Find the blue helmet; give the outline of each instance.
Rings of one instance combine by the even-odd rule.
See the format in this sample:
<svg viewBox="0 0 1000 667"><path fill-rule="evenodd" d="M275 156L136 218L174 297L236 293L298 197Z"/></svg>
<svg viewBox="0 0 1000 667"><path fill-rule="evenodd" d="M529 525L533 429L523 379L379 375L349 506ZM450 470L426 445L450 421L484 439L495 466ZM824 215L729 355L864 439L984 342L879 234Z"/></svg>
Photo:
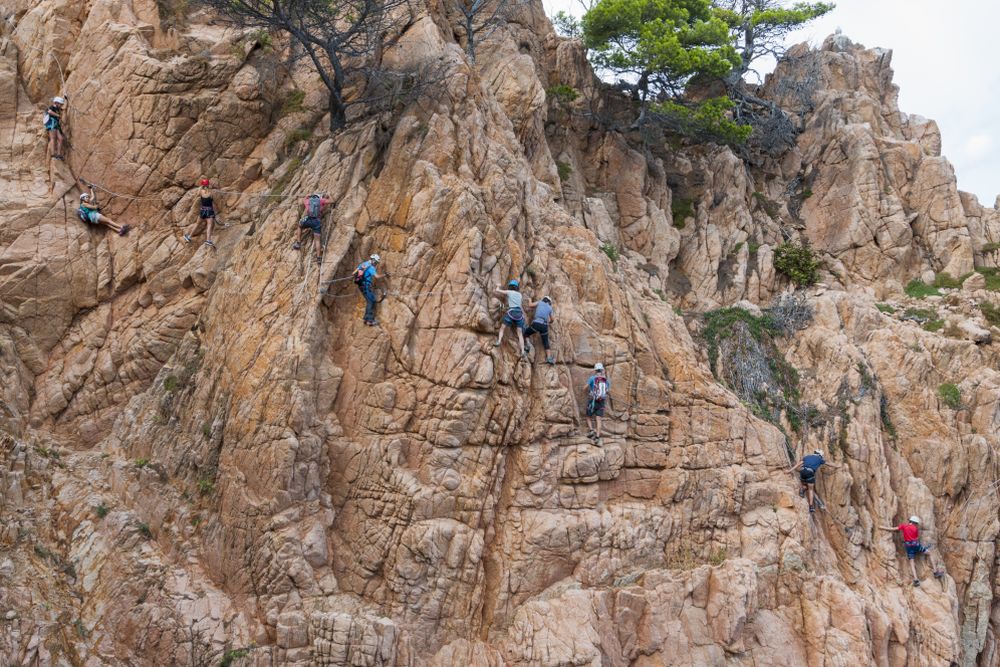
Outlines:
<svg viewBox="0 0 1000 667"><path fill-rule="evenodd" d="M508 284L508 287L512 287L516 288L519 287L519 281L516 279L511 279Z"/></svg>

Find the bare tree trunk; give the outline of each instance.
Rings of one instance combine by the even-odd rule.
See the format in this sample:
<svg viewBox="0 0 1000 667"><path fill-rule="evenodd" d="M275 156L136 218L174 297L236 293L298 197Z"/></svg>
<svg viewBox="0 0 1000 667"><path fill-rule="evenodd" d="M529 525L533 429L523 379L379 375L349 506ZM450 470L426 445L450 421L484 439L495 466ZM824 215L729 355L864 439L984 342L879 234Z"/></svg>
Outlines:
<svg viewBox="0 0 1000 667"><path fill-rule="evenodd" d="M475 64L475 29L473 23L473 17L467 14L466 19L466 24L467 40L466 51L470 64Z"/></svg>
<svg viewBox="0 0 1000 667"><path fill-rule="evenodd" d="M329 95L330 121L330 131L332 133L346 126L346 106L340 96L337 92L331 91Z"/></svg>

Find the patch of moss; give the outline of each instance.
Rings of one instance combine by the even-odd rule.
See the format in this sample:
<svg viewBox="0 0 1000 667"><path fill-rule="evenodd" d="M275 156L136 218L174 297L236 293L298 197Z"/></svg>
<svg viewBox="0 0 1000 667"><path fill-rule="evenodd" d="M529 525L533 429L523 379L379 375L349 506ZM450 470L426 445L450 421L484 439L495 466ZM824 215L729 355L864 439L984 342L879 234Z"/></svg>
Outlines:
<svg viewBox="0 0 1000 667"><path fill-rule="evenodd" d="M620 253L617 247L612 244L608 242L609 243L604 243L598 248L613 262L617 262L620 258Z"/></svg>
<svg viewBox="0 0 1000 667"><path fill-rule="evenodd" d="M951 409L956 409L960 407L961 403L961 393L959 389L955 384L949 383L942 383L938 389L938 395L942 402Z"/></svg>
<svg viewBox="0 0 1000 667"><path fill-rule="evenodd" d="M976 272L984 276L986 283L986 289L992 291L1000 291L1000 269L991 267L983 267L975 270Z"/></svg>
<svg viewBox="0 0 1000 667"><path fill-rule="evenodd" d="M932 285L928 285L921 280L916 279L909 282L904 289L907 296L917 299L922 299L928 296L940 296L940 291Z"/></svg>
<svg viewBox="0 0 1000 667"><path fill-rule="evenodd" d="M936 275L933 283L933 287L938 288L944 288L955 289L960 288L965 279L969 277L971 273L964 274L964 275L954 279L948 272L941 272Z"/></svg>
<svg viewBox="0 0 1000 667"><path fill-rule="evenodd" d="M981 312L988 323L994 326L1000 327L1000 308L989 302L984 301L979 304Z"/></svg>
<svg viewBox="0 0 1000 667"><path fill-rule="evenodd" d="M695 218L694 200L689 198L674 197L671 204L671 209L673 222L673 226L678 229L683 229L687 218Z"/></svg>
<svg viewBox="0 0 1000 667"><path fill-rule="evenodd" d="M570 176L573 172L572 166L568 162L558 161L556 162L557 170L558 174L561 181L566 181Z"/></svg>
<svg viewBox="0 0 1000 667"><path fill-rule="evenodd" d="M883 303L877 303L876 308L881 312L885 314L892 314L896 312L896 309L892 305Z"/></svg>

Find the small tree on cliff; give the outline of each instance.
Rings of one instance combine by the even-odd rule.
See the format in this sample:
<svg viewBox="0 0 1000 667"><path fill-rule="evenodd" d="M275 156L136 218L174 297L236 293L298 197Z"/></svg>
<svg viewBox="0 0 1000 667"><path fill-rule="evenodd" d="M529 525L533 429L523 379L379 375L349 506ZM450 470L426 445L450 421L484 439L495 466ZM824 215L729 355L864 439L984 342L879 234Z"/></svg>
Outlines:
<svg viewBox="0 0 1000 667"><path fill-rule="evenodd" d="M672 130L706 139L715 138L725 143L738 143L746 138L749 128L743 129L731 121L724 111L730 104L724 99L713 99L693 108L680 98L687 84L693 77L724 78L742 62L730 39L730 26L710 4L708 0L599 0L582 18L583 39L597 68L620 75L624 80L621 85L632 90L641 105L636 127L653 118Z"/></svg>
<svg viewBox="0 0 1000 667"><path fill-rule="evenodd" d="M501 26L507 23L510 16L516 8L524 0L454 0L454 5L462 15L463 19L462 25L466 35L466 53L471 63L475 63L475 53L477 45L487 39Z"/></svg>
<svg viewBox="0 0 1000 667"><path fill-rule="evenodd" d="M329 93L330 129L334 131L345 126L348 103L345 97L345 87L356 79L362 82L379 78L382 53L399 34L403 18L401 8L407 5L407 0L201 0L202 3L215 9L224 17L241 27L285 31L300 45L317 69Z"/></svg>

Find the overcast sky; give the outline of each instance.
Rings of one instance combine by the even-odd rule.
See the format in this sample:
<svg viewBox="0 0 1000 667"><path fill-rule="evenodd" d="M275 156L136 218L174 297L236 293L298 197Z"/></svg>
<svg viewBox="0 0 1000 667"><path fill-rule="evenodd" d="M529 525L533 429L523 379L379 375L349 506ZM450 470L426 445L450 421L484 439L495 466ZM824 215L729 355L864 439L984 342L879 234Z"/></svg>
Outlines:
<svg viewBox="0 0 1000 667"><path fill-rule="evenodd" d="M900 88L899 103L902 111L931 118L939 123L943 139L943 153L954 165L960 189L975 193L984 205L991 206L1000 190L1000 69L997 65L997 27L1000 23L1000 3L980 0L953 0L945 4L938 0L833 0L837 6L831 13L790 37L789 44L805 41L818 45L839 27L849 38L868 47L882 46L893 50L894 81ZM543 0L549 15L560 9L579 15L582 9L578 0Z"/></svg>

